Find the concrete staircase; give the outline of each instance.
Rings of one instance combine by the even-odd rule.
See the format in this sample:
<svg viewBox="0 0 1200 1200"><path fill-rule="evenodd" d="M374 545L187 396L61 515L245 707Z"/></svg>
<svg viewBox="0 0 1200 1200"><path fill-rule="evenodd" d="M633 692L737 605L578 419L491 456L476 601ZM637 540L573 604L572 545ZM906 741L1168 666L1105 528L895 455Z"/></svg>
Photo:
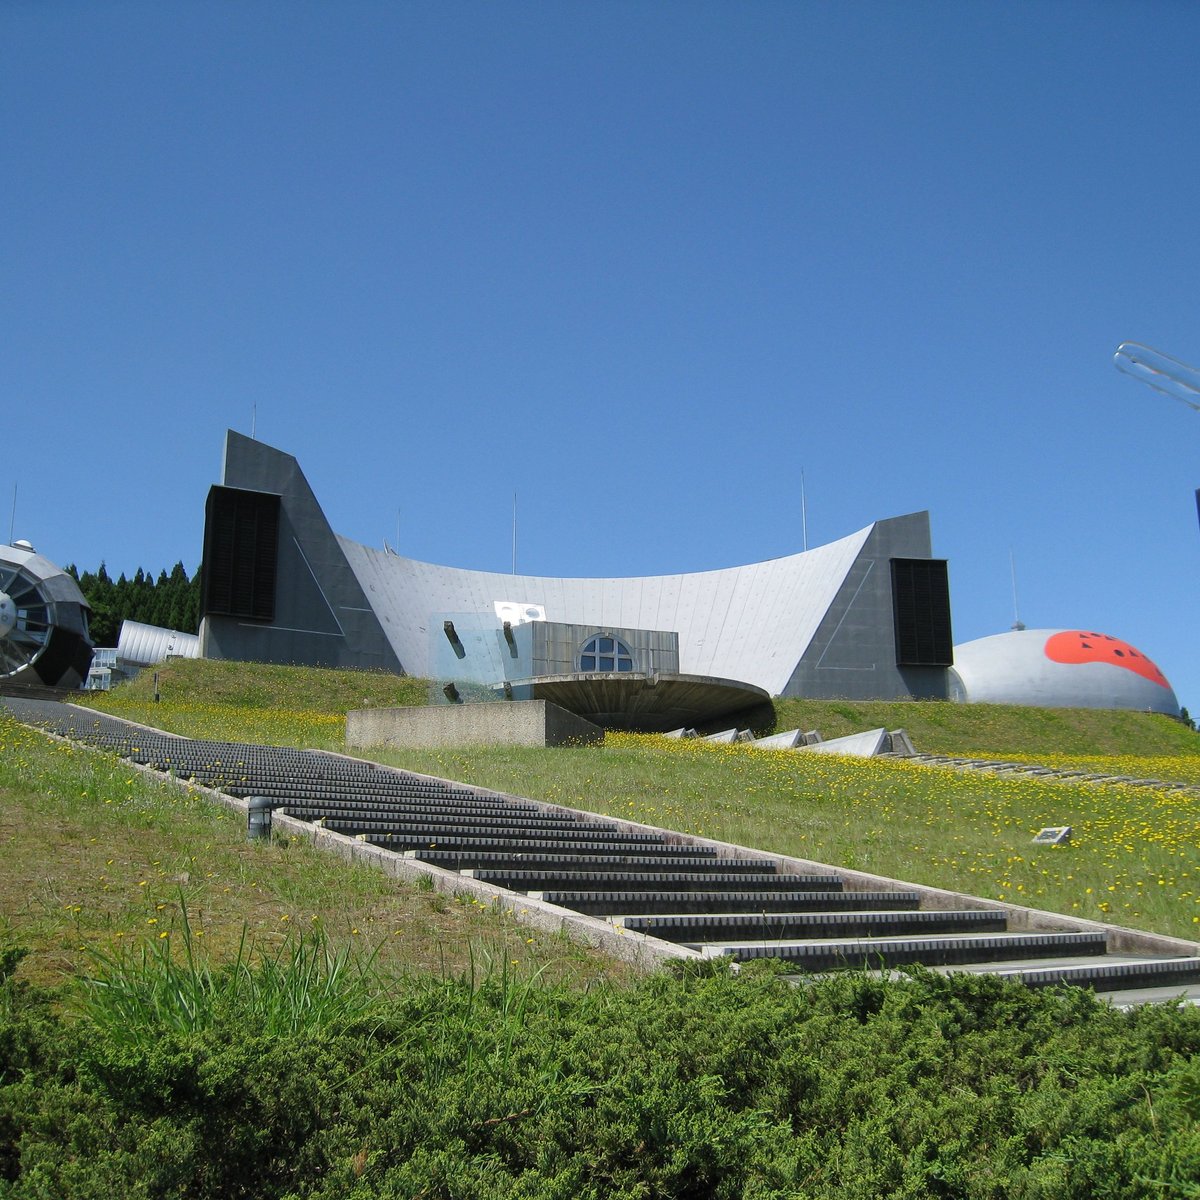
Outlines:
<svg viewBox="0 0 1200 1200"><path fill-rule="evenodd" d="M1167 781L1150 778L1092 772L1077 769L1055 768L1033 763L920 753L887 753L882 757L903 757L907 762L917 765L949 768L961 771L1018 778L1038 778L1053 781L1113 784L1187 792L1196 790L1192 785L1177 781Z"/></svg>
<svg viewBox="0 0 1200 1200"><path fill-rule="evenodd" d="M662 957L780 958L807 976L844 968L896 971L917 963L938 970L982 971L1007 976L1034 987L1065 983L1092 988L1119 1004L1186 999L1200 1003L1200 947L1193 943L1110 927L772 855L452 783L329 753L178 738L71 706L31 700L3 701L17 718L119 755L143 766L238 798L265 797L290 818L346 847L368 847L430 877L448 892L469 883L492 897L520 897L541 911L601 920L615 931L660 948Z"/></svg>

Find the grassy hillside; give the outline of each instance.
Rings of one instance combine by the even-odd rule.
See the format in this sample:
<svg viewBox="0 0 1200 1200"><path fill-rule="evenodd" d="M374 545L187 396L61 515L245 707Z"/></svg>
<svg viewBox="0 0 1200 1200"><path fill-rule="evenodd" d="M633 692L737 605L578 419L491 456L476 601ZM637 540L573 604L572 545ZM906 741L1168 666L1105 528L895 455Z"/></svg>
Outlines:
<svg viewBox="0 0 1200 1200"><path fill-rule="evenodd" d="M803 988L787 986L773 965L661 974L631 986L623 969L473 905L322 856L304 841L249 844L228 811L110 757L54 742L0 715L0 1194L16 1196L324 1197L392 1195L520 1197L853 1196L1193 1196L1200 1166L1200 1018L1192 1007L1116 1011L1077 989L1034 991L990 977L918 975L915 983L851 973ZM1200 799L1167 790L993 779L888 760L866 761L614 734L604 746L563 750L484 748L394 755L401 766L868 870L1188 936L1199 926ZM339 746L345 708L423 700L423 684L384 677L210 663L164 668L157 704L149 680L89 702L116 713L194 735ZM836 737L835 715L855 727L905 725L924 748L1022 750L1040 729L1035 756L1067 762L1072 747L1120 772L1200 780L1193 735L1172 741L1152 718L1110 722L936 706L827 705L785 710L784 720ZM1032 848L1032 830L1067 820L1078 832L1069 846ZM51 995L26 987L28 980L63 984Z"/></svg>
<svg viewBox="0 0 1200 1200"><path fill-rule="evenodd" d="M350 709L427 704L429 681L382 672L304 668L267 664L198 659L168 661L153 671L145 671L110 695L122 703L153 702L156 674L160 696L171 701L194 700L216 707L228 706L245 709L266 708L342 715ZM91 698L101 701L108 697L98 693Z"/></svg>
<svg viewBox="0 0 1200 1200"><path fill-rule="evenodd" d="M776 728L817 730L827 739L874 728L906 729L921 752L1036 757L1050 754L1167 756L1200 754L1200 736L1178 722L1156 714L1083 709L1067 710L925 702L822 701L789 699L776 701ZM190 730L198 736L222 737L221 728L254 721L254 713L268 711L286 725L286 714L296 715L291 732L301 745L341 745L341 718L349 709L427 704L429 682L387 674L183 659L158 670L162 706L155 706L153 673L149 672L109 694L93 694L83 702L157 725L165 713L187 710Z"/></svg>
<svg viewBox="0 0 1200 1200"><path fill-rule="evenodd" d="M236 958L244 936L252 941L256 957L289 949L297 938L318 933L331 945L374 960L383 975L423 968L454 973L494 963L511 972L543 971L550 977L587 980L601 974L622 974L621 968L561 939L539 935L483 907L399 882L317 851L305 840L248 843L244 820L199 794L188 794L117 758L48 739L0 714L0 952L15 944L31 951L21 966L21 978L55 984L95 965L95 955L133 955L180 935L185 912L197 947L221 962Z"/></svg>
<svg viewBox="0 0 1200 1200"><path fill-rule="evenodd" d="M827 739L872 728L907 729L918 751L929 753L1036 756L1041 754L1164 755L1200 753L1200 737L1179 722L1158 714L1088 709L1051 709L996 705L971 705L927 701L887 702L814 701L789 699L776 701L778 729L817 729Z"/></svg>
<svg viewBox="0 0 1200 1200"><path fill-rule="evenodd" d="M380 753L374 756L399 766L561 804L883 875L1192 938L1200 931L1200 892L1195 848L1200 842L1200 803L1194 795L1154 789L1003 779L882 760L866 761L629 735L611 735L604 746L561 751L498 747ZM1004 755L1200 785L1200 740L1180 724L1154 715L1087 711L1065 712L940 704L850 704L781 702L780 725L819 728L826 737L868 727L909 728L919 748ZM163 700L155 705L148 678L92 701L110 711L193 736L342 748L343 728L339 704L389 703L424 696L421 683L353 673L191 662L174 665L160 676ZM1076 829L1070 847L1034 847L1031 836L1042 826L1063 824Z"/></svg>

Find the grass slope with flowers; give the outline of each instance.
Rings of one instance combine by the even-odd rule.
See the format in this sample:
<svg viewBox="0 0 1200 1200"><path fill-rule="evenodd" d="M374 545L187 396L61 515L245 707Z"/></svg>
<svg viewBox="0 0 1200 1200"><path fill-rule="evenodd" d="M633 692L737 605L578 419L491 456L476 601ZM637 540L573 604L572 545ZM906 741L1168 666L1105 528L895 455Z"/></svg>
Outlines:
<svg viewBox="0 0 1200 1200"><path fill-rule="evenodd" d="M560 750L496 747L378 753L375 757L394 765L564 805L886 876L1187 938L1200 937L1200 796L1174 790L1001 778L919 766L899 760L861 760L611 733L603 746ZM994 756L1200 785L1200 735L1160 714L923 703L867 703L779 700L779 727L817 728L826 738L874 727L907 728L919 750ZM426 702L427 683L385 675L187 660L160 670L158 704L150 677L88 701L107 711L192 736L342 749L346 709ZM1075 831L1068 847L1034 847L1032 837L1042 826L1066 824Z"/></svg>
<svg viewBox="0 0 1200 1200"><path fill-rule="evenodd" d="M1164 1007L1118 1012L1075 989L1035 992L981 976L841 977L798 989L769 963L732 973L718 965L640 980L558 939L533 936L498 913L325 859L303 843L246 844L242 825L216 806L107 757L56 743L0 717L0 1197L740 1197L1197 1197L1200 1187L1200 1009ZM498 748L392 756L411 768L844 865L1194 937L1199 805L1194 794L987 778L908 766L616 735L605 747L550 751ZM338 747L346 708L424 701L424 684L385 677L196 662L163 668L157 704L146 680L93 702L112 712L195 736ZM952 710L953 706L896 706L828 705L792 722L836 737L832 719L910 729L920 749L1083 757L1116 772L1200 782L1192 734L1155 717L1108 723L1092 714ZM1071 846L1033 851L1032 830L1065 820L1077 828ZM1059 741L1025 739L1044 721L1061 724Z"/></svg>

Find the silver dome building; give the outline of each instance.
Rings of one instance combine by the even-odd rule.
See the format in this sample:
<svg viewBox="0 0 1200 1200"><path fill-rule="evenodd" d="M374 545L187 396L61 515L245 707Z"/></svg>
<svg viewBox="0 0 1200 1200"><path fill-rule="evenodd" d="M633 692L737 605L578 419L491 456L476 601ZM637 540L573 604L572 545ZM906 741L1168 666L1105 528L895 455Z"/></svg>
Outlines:
<svg viewBox="0 0 1200 1200"><path fill-rule="evenodd" d="M1057 707L1121 709L1158 712L1178 718L1181 709L1171 684L1152 660L1128 643L1107 634L1081 629L1017 629L955 646L950 678L950 698L965 702Z"/></svg>

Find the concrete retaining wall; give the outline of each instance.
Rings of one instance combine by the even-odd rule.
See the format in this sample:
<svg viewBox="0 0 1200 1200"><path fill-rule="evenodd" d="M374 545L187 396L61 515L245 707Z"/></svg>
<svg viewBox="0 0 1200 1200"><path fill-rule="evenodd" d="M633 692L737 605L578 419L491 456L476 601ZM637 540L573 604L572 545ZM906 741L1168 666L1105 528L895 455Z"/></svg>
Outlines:
<svg viewBox="0 0 1200 1200"><path fill-rule="evenodd" d="M604 740L604 729L560 707L544 700L533 700L441 706L354 710L347 714L346 743L349 750L376 747L422 748L470 745L516 745L538 747L596 744Z"/></svg>

